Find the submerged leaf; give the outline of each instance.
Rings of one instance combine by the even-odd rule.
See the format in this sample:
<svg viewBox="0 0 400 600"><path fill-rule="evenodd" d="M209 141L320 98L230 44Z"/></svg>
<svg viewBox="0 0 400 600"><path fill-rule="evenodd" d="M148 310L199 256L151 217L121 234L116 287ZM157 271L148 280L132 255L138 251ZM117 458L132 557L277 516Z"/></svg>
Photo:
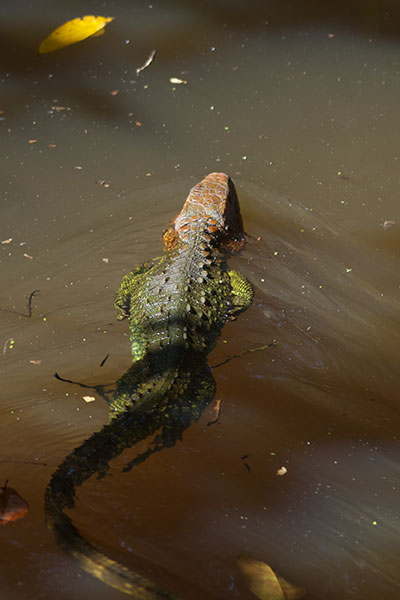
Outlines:
<svg viewBox="0 0 400 600"><path fill-rule="evenodd" d="M69 45L76 43L96 34L100 36L100 30L103 34L103 29L107 23L112 21L115 17L107 17L87 15L82 17L71 20L65 23L53 31L39 46L39 54L48 53Z"/></svg>
<svg viewBox="0 0 400 600"><path fill-rule="evenodd" d="M302 588L297 588L275 573L269 565L263 562L254 560L250 557L242 556L238 560L238 565L241 571L246 578L250 591L260 600L299 600L304 597L306 591Z"/></svg>
<svg viewBox="0 0 400 600"><path fill-rule="evenodd" d="M28 511L28 504L18 493L14 488L7 487L7 480L5 484L1 489L2 491L0 495L0 525L4 525L11 521L13 521L24 517Z"/></svg>

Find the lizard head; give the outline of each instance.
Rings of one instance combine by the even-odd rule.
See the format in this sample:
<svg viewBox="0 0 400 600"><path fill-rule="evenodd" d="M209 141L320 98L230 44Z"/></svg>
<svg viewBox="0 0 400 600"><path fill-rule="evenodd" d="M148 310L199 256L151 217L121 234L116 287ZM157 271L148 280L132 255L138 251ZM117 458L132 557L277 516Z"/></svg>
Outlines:
<svg viewBox="0 0 400 600"><path fill-rule="evenodd" d="M180 213L172 221L164 234L164 241L166 249L174 247L179 241L185 242L196 232L200 231L204 236L209 238L213 246L228 250L239 250L244 244L243 227L238 200L234 186L229 176L223 173L211 173L191 189L189 194Z"/></svg>

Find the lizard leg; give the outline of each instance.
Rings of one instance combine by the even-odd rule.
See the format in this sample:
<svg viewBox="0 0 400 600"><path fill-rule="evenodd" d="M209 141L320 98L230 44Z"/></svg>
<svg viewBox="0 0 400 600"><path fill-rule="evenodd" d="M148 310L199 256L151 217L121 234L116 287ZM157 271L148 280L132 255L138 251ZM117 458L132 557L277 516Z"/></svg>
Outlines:
<svg viewBox="0 0 400 600"><path fill-rule="evenodd" d="M232 307L230 311L230 316L233 321L239 314L247 309L250 305L252 301L254 293L253 286L244 275L239 272L231 269L228 273L230 279L231 289L233 299L232 302Z"/></svg>
<svg viewBox="0 0 400 600"><path fill-rule="evenodd" d="M118 312L117 318L120 320L124 319L130 316L130 312L131 298L135 291L140 285L143 276L163 258L159 257L141 265L133 271L125 275L122 279L120 287L114 296L114 305Z"/></svg>

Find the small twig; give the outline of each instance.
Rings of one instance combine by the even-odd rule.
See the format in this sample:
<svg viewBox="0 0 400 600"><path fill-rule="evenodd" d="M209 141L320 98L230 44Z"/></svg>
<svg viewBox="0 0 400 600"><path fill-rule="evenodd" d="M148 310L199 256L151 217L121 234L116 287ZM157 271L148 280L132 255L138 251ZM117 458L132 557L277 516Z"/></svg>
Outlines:
<svg viewBox="0 0 400 600"><path fill-rule="evenodd" d="M97 393L107 402L109 401L107 397L107 392L104 388L110 385L114 385L115 384L93 385L89 385L79 382L67 379L62 377L56 372L53 376L60 381L77 385L83 388L88 389L93 389Z"/></svg>
<svg viewBox="0 0 400 600"><path fill-rule="evenodd" d="M10 342L12 338L8 338L5 342L3 348L3 355L5 355L7 350L7 346L9 342Z"/></svg>
<svg viewBox="0 0 400 600"><path fill-rule="evenodd" d="M12 310L8 309L0 308L1 311L7 312L21 316L28 318L32 317L32 301L35 295L39 293L40 290L34 290L30 295L28 299L27 310L28 310L28 314L22 313Z"/></svg>
<svg viewBox="0 0 400 600"><path fill-rule="evenodd" d="M71 383L79 386L85 388L93 389L95 387L75 381L67 379L62 377L56 372L55 374L54 372L54 377L59 380L63 382Z"/></svg>
<svg viewBox="0 0 400 600"><path fill-rule="evenodd" d="M155 57L157 52L156 50L152 50L149 56L145 62L141 67L137 68L136 69L136 74L138 75L152 63Z"/></svg>
<svg viewBox="0 0 400 600"><path fill-rule="evenodd" d="M27 304L28 309L28 313L27 317L30 318L32 315L32 301L35 295L36 295L41 291L39 290L35 290L31 292L31 293L28 300L28 306Z"/></svg>
<svg viewBox="0 0 400 600"><path fill-rule="evenodd" d="M105 363L106 361L109 357L110 356L108 352L107 354L103 360L101 361L100 366L101 368Z"/></svg>
<svg viewBox="0 0 400 600"><path fill-rule="evenodd" d="M211 366L212 369L219 367L227 363L231 360L235 358L239 358L249 353L261 351L270 348L276 347L279 343L275 340L272 340L274 341L270 343L262 346L251 349L244 350L239 353L231 355L221 362Z"/></svg>
<svg viewBox="0 0 400 600"><path fill-rule="evenodd" d="M251 471L251 468L249 464L246 461L246 460L250 455L251 454L247 454L243 456L242 455L241 459L243 462L243 464L250 474Z"/></svg>

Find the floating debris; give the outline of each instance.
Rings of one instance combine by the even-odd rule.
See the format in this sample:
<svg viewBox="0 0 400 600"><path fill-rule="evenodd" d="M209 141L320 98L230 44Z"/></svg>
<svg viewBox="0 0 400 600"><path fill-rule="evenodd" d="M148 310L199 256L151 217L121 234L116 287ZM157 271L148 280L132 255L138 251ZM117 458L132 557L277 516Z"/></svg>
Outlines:
<svg viewBox="0 0 400 600"><path fill-rule="evenodd" d="M97 399L95 397L91 396L83 396L83 400L87 403L93 402Z"/></svg>
<svg viewBox="0 0 400 600"><path fill-rule="evenodd" d="M222 407L222 401L219 397L219 399L217 399L214 409L213 409L215 413L215 419L211 421L208 422L207 425L208 426L215 424L219 421L221 413Z"/></svg>
<svg viewBox="0 0 400 600"><path fill-rule="evenodd" d="M109 357L110 356L108 352L107 354L103 360L101 361L100 366L100 367L104 367L103 366Z"/></svg>
<svg viewBox="0 0 400 600"><path fill-rule="evenodd" d="M63 110L70 111L71 109L71 107L61 106L51 106L51 110L58 112L65 111Z"/></svg>
<svg viewBox="0 0 400 600"><path fill-rule="evenodd" d="M137 68L136 69L136 74L138 75L152 63L155 57L157 52L156 50L152 50L149 56L145 62L141 67Z"/></svg>
<svg viewBox="0 0 400 600"><path fill-rule="evenodd" d="M187 80L185 80L175 77L170 77L169 82L170 80L170 83L178 85L184 84L185 85L188 83Z"/></svg>
<svg viewBox="0 0 400 600"><path fill-rule="evenodd" d="M100 179L96 181L96 184L103 186L105 188L109 188L111 184L104 179Z"/></svg>
<svg viewBox="0 0 400 600"><path fill-rule="evenodd" d="M53 31L40 45L38 50L39 54L43 54L55 51L66 46L71 45L84 40L90 37L104 32L104 27L115 18L90 15L86 15L68 21Z"/></svg>
<svg viewBox="0 0 400 600"><path fill-rule="evenodd" d="M32 315L32 301L34 297L38 294L39 294L40 290L38 289L33 291L32 291L28 299L28 305L27 303L28 313L28 317L29 319Z"/></svg>
<svg viewBox="0 0 400 600"><path fill-rule="evenodd" d="M395 221L393 220L385 220L383 224L383 229L386 230L390 229L394 224L395 226Z"/></svg>
<svg viewBox="0 0 400 600"><path fill-rule="evenodd" d="M8 348L11 349L13 349L15 341L14 342L13 338L8 338L5 342L3 348L2 354L5 355Z"/></svg>

